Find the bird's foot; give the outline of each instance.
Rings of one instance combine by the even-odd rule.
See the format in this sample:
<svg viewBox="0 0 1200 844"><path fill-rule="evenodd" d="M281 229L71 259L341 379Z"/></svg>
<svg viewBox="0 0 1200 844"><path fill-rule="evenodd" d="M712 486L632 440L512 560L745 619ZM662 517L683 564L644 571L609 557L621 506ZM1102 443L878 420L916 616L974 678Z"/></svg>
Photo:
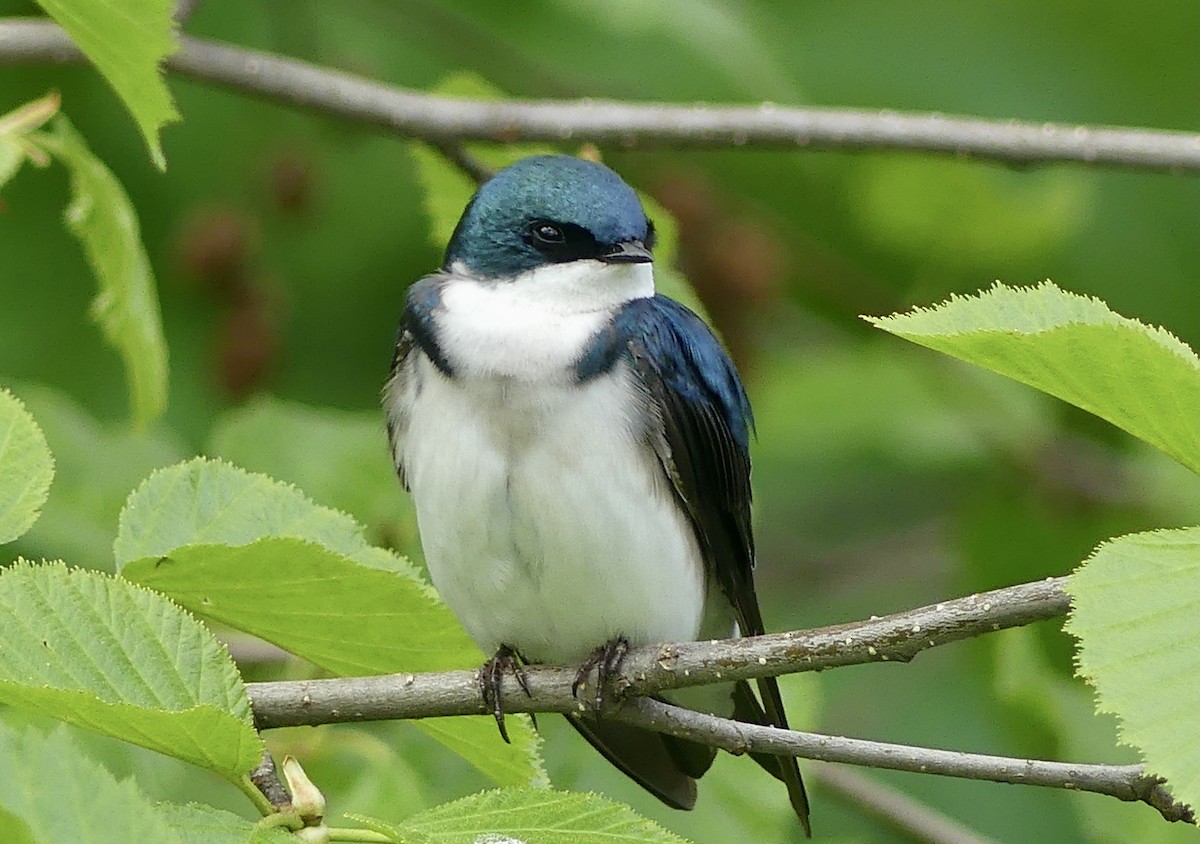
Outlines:
<svg viewBox="0 0 1200 844"><path fill-rule="evenodd" d="M595 693L595 710L600 712L604 703L604 694L608 684L609 677L618 673L621 663L629 649L629 642L625 637L619 636L596 648L579 668L572 686L573 696L577 697L580 687L585 686L589 675L594 668L597 673Z"/></svg>
<svg viewBox="0 0 1200 844"><path fill-rule="evenodd" d="M495 718L500 735L506 743L511 743L507 732L501 698L501 684L506 673L511 673L527 696L531 696L519 654L513 648L502 644L493 657L483 664L479 672L479 688L486 707L490 708Z"/></svg>

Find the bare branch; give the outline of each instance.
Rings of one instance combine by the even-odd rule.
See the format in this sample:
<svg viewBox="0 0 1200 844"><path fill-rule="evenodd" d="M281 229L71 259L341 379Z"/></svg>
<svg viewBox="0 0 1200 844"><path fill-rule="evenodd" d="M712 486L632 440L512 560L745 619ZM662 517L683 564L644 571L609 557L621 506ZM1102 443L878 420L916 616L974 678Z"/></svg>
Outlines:
<svg viewBox="0 0 1200 844"><path fill-rule="evenodd" d="M805 776L808 781L819 783L823 788L853 805L861 812L914 840L928 844L998 844L995 840L977 833L944 814L914 799L908 795L850 768L827 765L806 769Z"/></svg>
<svg viewBox="0 0 1200 844"><path fill-rule="evenodd" d="M645 728L680 736L738 753L756 751L906 771L1089 791L1149 803L1170 820L1192 820L1191 809L1174 802L1159 780L1145 774L1140 766L1091 765L1018 759L913 747L749 725L680 708L641 695L684 686L783 674L868 662L907 660L929 647L1065 614L1069 603L1060 579L1050 578L856 623L813 630L721 641L682 643L632 650L625 659L613 689L626 695L625 702L603 717ZM475 670L436 673L249 684L248 689L259 728L355 721L485 713ZM574 669L530 665L526 670L527 696L511 677L505 679L506 709L511 712L587 712L586 705L571 694Z"/></svg>
<svg viewBox="0 0 1200 844"><path fill-rule="evenodd" d="M895 770L1015 784L1033 785L1099 793L1127 801L1142 801L1156 808L1168 821L1196 822L1191 808L1175 802L1158 778L1146 774L1141 766L1068 763L984 755L785 730L733 721L689 710L649 698L633 698L605 718L685 738L736 753L755 751Z"/></svg>
<svg viewBox="0 0 1200 844"><path fill-rule="evenodd" d="M165 66L175 73L318 112L380 127L400 135L435 142L474 140L493 141L597 142L626 148L669 147L705 148L739 146L790 148L880 149L936 152L1016 163L1077 162L1145 169L1200 170L1200 135L1173 131L980 119L927 113L783 107L767 103L757 106L638 104L596 101L485 101L442 97L393 87L342 72L267 53L184 36L179 51L168 59ZM82 56L59 27L41 20L9 19L0 23L0 64L80 61Z"/></svg>
<svg viewBox="0 0 1200 844"><path fill-rule="evenodd" d="M677 643L631 650L621 663L621 676L613 682L617 690L629 696L651 694L675 688L815 670L871 662L906 661L928 648L994 631L1064 615L1070 600L1062 590L1063 578L1049 578L855 623L739 639ZM264 728L337 722L485 713L474 670L250 684L258 724ZM534 665L525 669L530 693L527 697L509 677L503 689L510 712L573 711L578 705L569 692L576 669Z"/></svg>

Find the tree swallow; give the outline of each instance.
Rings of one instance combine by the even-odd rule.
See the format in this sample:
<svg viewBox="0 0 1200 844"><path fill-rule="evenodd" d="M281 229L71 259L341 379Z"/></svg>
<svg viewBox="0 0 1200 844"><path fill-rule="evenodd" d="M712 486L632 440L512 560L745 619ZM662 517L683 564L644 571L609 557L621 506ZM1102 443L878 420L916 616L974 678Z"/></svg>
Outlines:
<svg viewBox="0 0 1200 844"><path fill-rule="evenodd" d="M467 206L448 245L442 269L409 287L384 399L394 463L413 498L429 574L442 597L483 651L496 654L480 672L482 690L504 733L498 680L524 663L582 664L575 690L595 667L601 690L627 647L764 633L752 576L754 549L750 517L749 403L735 367L703 321L685 307L655 292L652 263L655 232L632 188L602 164L564 156L539 156L518 161L483 184ZM712 765L716 750L690 741L568 714L575 728L618 768L673 808L693 808L698 778ZM761 704L746 682L671 692L672 702L754 723L788 727L777 684L772 677L758 682ZM792 805L808 832L808 805L795 758L752 754L760 765L787 785Z"/></svg>

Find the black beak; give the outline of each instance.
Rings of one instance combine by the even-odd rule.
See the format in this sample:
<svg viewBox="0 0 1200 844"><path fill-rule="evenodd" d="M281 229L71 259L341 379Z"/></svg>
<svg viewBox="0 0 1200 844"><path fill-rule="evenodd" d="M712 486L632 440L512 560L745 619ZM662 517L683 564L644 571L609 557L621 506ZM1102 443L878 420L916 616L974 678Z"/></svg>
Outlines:
<svg viewBox="0 0 1200 844"><path fill-rule="evenodd" d="M653 257L649 249L639 240L631 240L614 244L603 251L597 258L606 263L645 263L653 261Z"/></svg>

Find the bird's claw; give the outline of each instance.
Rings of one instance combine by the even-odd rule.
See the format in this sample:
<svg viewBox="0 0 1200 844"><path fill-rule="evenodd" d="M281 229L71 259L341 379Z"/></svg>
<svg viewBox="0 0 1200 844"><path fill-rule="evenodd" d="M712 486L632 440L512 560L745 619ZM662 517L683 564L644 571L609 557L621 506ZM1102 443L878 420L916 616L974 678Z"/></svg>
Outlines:
<svg viewBox="0 0 1200 844"><path fill-rule="evenodd" d="M594 703L596 711L600 711L604 703L604 693L610 677L618 673L621 663L629 649L629 641L623 637L617 637L594 649L580 667L572 684L572 695L578 697L579 688L586 685L588 677L594 668L597 674Z"/></svg>
<svg viewBox="0 0 1200 844"><path fill-rule="evenodd" d="M501 698L501 684L506 673L511 673L527 696L531 696L530 689L517 652L507 645L502 645L492 657L479 670L479 687L485 706L491 709L501 736L506 743L511 743L506 727Z"/></svg>

